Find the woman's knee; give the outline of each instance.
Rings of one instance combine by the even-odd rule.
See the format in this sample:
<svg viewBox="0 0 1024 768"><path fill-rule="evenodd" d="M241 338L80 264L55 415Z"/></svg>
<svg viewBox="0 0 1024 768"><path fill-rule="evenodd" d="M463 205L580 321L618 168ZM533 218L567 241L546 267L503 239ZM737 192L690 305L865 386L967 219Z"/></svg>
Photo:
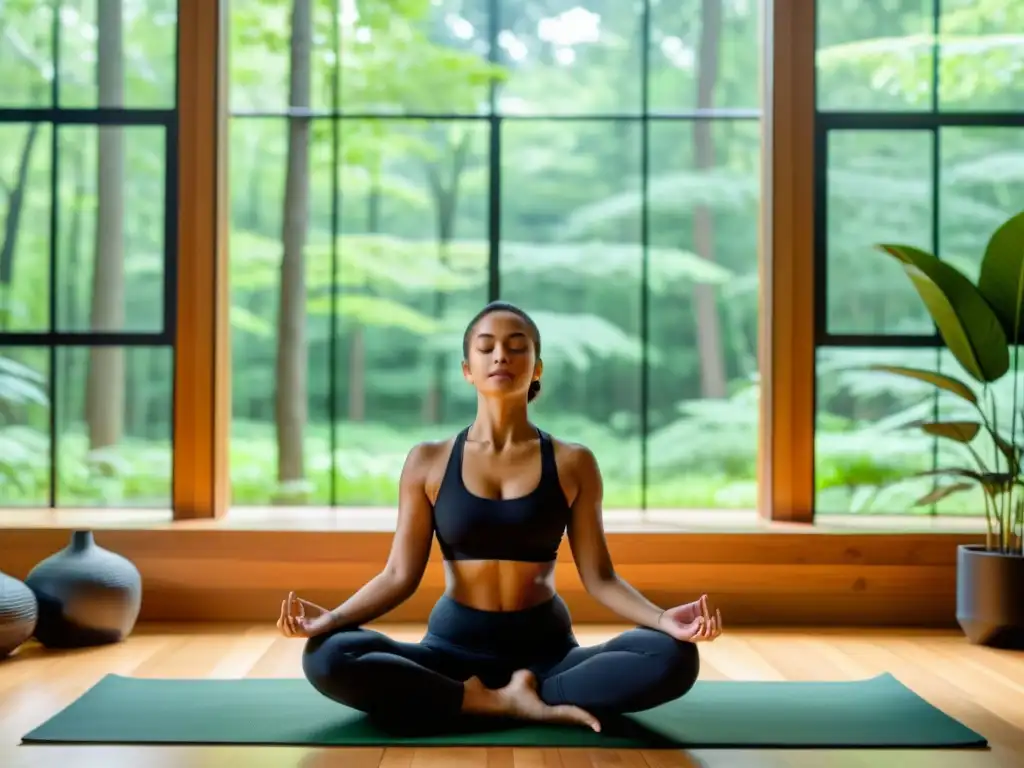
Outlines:
<svg viewBox="0 0 1024 768"><path fill-rule="evenodd" d="M669 661L668 665L672 671L670 675L676 689L675 693L676 697L682 696L690 690L698 679L700 668L700 658L698 646L691 642L681 641L669 638L674 645L669 653Z"/></svg>
<svg viewBox="0 0 1024 768"><path fill-rule="evenodd" d="M307 640L302 657L302 668L305 677L318 691L331 698L346 701L351 698L348 682L350 669L360 656L369 651L372 640L365 631L356 629L338 632L314 637Z"/></svg>
<svg viewBox="0 0 1024 768"><path fill-rule="evenodd" d="M699 676L700 662L698 646L692 642L680 641L662 632L651 630L644 633L643 644L643 652L657 662L661 673L659 679L662 698L669 699L677 698L687 693L693 686Z"/></svg>

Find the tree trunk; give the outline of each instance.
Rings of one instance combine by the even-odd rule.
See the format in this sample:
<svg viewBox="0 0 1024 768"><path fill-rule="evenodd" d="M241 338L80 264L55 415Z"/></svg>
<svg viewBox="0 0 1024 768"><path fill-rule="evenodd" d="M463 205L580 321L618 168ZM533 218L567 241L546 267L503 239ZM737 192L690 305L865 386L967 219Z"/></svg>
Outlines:
<svg viewBox="0 0 1024 768"><path fill-rule="evenodd" d="M121 331L124 325L124 140L123 127L101 126L98 130L97 192L97 211L91 309L91 328L96 331ZM85 414L88 427L90 449L97 449L117 444L121 436L124 406L124 350L112 347L98 347L90 350L89 367L86 384ZM97 8L98 20L97 56L98 102L100 107L123 107L124 69L121 0L99 0Z"/></svg>
<svg viewBox="0 0 1024 768"><path fill-rule="evenodd" d="M440 163L426 166L427 179L433 196L437 225L439 264L449 266L451 243L454 239L460 181L468 159L470 147L470 132L464 132L453 146L446 137L442 138L451 156L447 177L442 179ZM426 424L441 424L446 417L444 393L449 355L443 352L432 353L428 387L423 400L422 417ZM446 296L444 291L435 291L432 312L434 318L441 320L446 312Z"/></svg>
<svg viewBox="0 0 1024 768"><path fill-rule="evenodd" d="M19 161L14 187L9 191L7 210L4 229L4 239L0 252L0 283L9 292L13 284L14 260L24 203L25 192L32 151L38 134L39 123L31 123Z"/></svg>
<svg viewBox="0 0 1024 768"><path fill-rule="evenodd" d="M697 284L694 290L702 396L706 398L721 398L727 395L727 381L721 336L721 324L714 286L707 284ZM714 92L717 80L721 26L721 0L702 0L701 17L702 22L698 56L698 85L697 108L701 110L713 108ZM716 164L712 130L713 120L699 119L693 123L694 148L694 167L697 172L713 168ZM694 208L693 227L695 252L703 258L714 262L714 223L712 210L700 205Z"/></svg>
<svg viewBox="0 0 1024 768"><path fill-rule="evenodd" d="M276 417L278 452L278 482L284 484L305 479L303 439L307 413L307 363L305 257L304 251L309 215L309 168L310 120L305 117L290 117L289 121L288 156L282 220L282 241L283 247L278 315L276 386ZM310 108L310 96L312 32L311 0L294 0L291 23L290 68L290 103L293 108Z"/></svg>

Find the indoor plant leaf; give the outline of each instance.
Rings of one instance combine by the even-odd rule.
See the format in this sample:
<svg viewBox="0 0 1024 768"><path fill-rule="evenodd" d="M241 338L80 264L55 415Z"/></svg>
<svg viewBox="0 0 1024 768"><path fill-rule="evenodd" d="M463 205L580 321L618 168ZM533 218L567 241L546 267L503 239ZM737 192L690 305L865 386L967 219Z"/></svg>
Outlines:
<svg viewBox="0 0 1024 768"><path fill-rule="evenodd" d="M977 396L971 388L959 380L947 375L926 370L906 367L886 365L872 365L868 369L877 371L890 373L920 380L957 395L974 405L978 404Z"/></svg>
<svg viewBox="0 0 1024 768"><path fill-rule="evenodd" d="M966 371L980 382L987 383L1000 379L1008 370L1010 361L1006 335L998 316L975 286L959 271L922 250L912 246L884 244L879 246L882 250L900 261L926 306L946 345Z"/></svg>
<svg viewBox="0 0 1024 768"><path fill-rule="evenodd" d="M974 488L976 484L964 482L958 482L950 485L938 486L927 494L916 501L914 506L921 506L936 503L956 493Z"/></svg>
<svg viewBox="0 0 1024 768"><path fill-rule="evenodd" d="M981 485L990 495L995 496L1012 488L1016 481L1016 477L1013 473L999 472L984 472L952 467L921 471L913 476L918 477L950 475L970 479Z"/></svg>
<svg viewBox="0 0 1024 768"><path fill-rule="evenodd" d="M963 443L969 443L977 436L983 426L977 422L955 421L957 422L931 422L920 424L920 428L928 434L949 439Z"/></svg>
<svg viewBox="0 0 1024 768"><path fill-rule="evenodd" d="M982 474L981 484L992 497L1008 491L1013 487L1016 481L1016 475L1005 472L987 472ZM1002 519L1003 515L997 512L997 518Z"/></svg>
<svg viewBox="0 0 1024 768"><path fill-rule="evenodd" d="M1021 470L1020 461L1021 452L1019 446L1016 446L1001 436L993 429L989 428L988 431L994 443L1007 461L1008 471L1017 476L1019 475Z"/></svg>
<svg viewBox="0 0 1024 768"><path fill-rule="evenodd" d="M1009 219L994 232L988 243L983 257L978 280L978 289L997 314L1009 339L1019 340L1021 336L1021 304L1024 293L1024 211Z"/></svg>
<svg viewBox="0 0 1024 768"><path fill-rule="evenodd" d="M959 468L936 468L938 469L926 470L915 473L913 477L941 476L948 475L966 478L974 481L979 484L984 484L985 479L982 473L976 471Z"/></svg>

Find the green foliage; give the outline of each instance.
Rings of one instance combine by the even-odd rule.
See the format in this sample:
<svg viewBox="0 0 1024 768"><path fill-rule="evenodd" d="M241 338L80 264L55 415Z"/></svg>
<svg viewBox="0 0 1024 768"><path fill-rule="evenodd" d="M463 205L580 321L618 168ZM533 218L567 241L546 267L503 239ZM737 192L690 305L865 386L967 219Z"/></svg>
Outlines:
<svg viewBox="0 0 1024 768"><path fill-rule="evenodd" d="M646 439L650 507L749 508L756 504L759 288L758 227L763 151L759 121L713 121L711 168L696 168L694 120L653 119L642 142L641 123L600 117L639 115L642 59L650 61L647 102L656 113L690 111L697 105L701 19L694 3L656 3L645 35L634 3L600 0L566 12L516 0L501 4L501 43L489 60L487 4L465 0L313 0L312 102L305 316L308 355L304 481L278 483L274 403L287 127L284 117L242 117L243 112L284 113L288 108L290 1L230 1L230 249L233 415L230 467L235 504L328 503L333 481L338 504L395 505L400 462L415 441L445 437L471 419L476 400L459 369L462 328L488 295L490 249L498 250L502 295L532 311L544 336L545 380L535 419L557 435L593 446L607 478L607 507L639 505L642 443ZM170 483L170 358L132 350L126 370L125 436L117 448L89 452L83 403L86 350L61 351L51 372L46 350L18 350L0 358L21 367L14 374L0 362L0 495L4 504L45 504L50 488L50 409L57 412L57 495L59 504L167 505ZM912 506L933 489L934 454L944 466L961 457L963 443L905 427L923 423L982 423L969 399L927 372L934 359L907 362L905 351L863 351L873 362L926 372L920 379L849 366L857 351L819 350L816 467L819 512L975 513L984 500L965 489ZM928 315L896 261L865 270L870 241L901 242L913 231L927 249L932 218L931 146L920 132L843 131L829 149L828 295L824 297L832 329L860 334L931 331ZM50 243L50 128L42 126L31 150L12 283L0 286L0 331L46 330L53 300L62 331L89 327L97 198L94 128L60 128L56 242ZM931 109L932 19L917 0L867 3L818 2L820 107L848 110ZM942 132L941 261L977 278L999 319L1011 339L1010 283L972 256L1024 193L1024 159L1013 134L973 127ZM1024 5L1003 0L944 1L939 102L942 109L1015 109L1024 97L1020 75ZM125 331L156 330L162 310L164 148L154 127L126 131L125 191ZM0 13L0 107L51 106L53 4L6 0ZM166 108L174 103L175 0L125 3L125 105ZM750 110L760 107L758 3L724 3L713 108ZM66 0L61 4L60 107L96 106L96 2ZM480 115L489 109L492 84L500 112L535 118L502 120L500 212L489 212L489 121L396 119L405 113ZM7 224L28 125L0 126L0 225ZM1006 375L988 385L992 423L1011 425L1013 384ZM720 357L725 396L706 396L705 380ZM988 457L992 437L986 427L967 445ZM998 369L968 338L965 343L982 371ZM50 296L50 246L57 248L56 295ZM644 159L650 171L645 206L639 174ZM937 415L928 386L948 395ZM337 91L344 120L320 118L334 111ZM694 221L697 208L708 212L706 232ZM719 319L719 334L708 341L710 315ZM45 399L52 376L58 402ZM650 434L641 435L643 402Z"/></svg>
<svg viewBox="0 0 1024 768"><path fill-rule="evenodd" d="M1021 309L1024 298L1024 213L1011 218L995 231L988 243L982 263L978 283L979 292L992 307L1001 324L1005 338L1013 341L1015 345L1024 341L1021 337L1022 320Z"/></svg>
<svg viewBox="0 0 1024 768"><path fill-rule="evenodd" d="M979 381L986 383L997 380L1005 374L1009 367L1009 353L1006 343L1006 336L992 307L963 274L937 257L913 246L895 245L880 245L881 249L899 260L934 320L944 341L962 366Z"/></svg>
<svg viewBox="0 0 1024 768"><path fill-rule="evenodd" d="M900 261L921 296L946 345L967 374L981 387L980 395L955 377L913 369L881 365L877 369L927 382L967 402L976 412L976 420L923 421L917 425L924 433L964 446L974 468L943 467L927 470L921 475L953 478L957 481L934 488L918 502L926 505L978 486L984 491L989 550L1024 554L1024 509L1020 489L1024 487L1020 446L1017 431L1019 417L1024 427L1024 411L1018 411L1020 323L1024 296L1024 211L1010 218L991 235L985 248L977 287L958 270L917 248L886 244L879 248ZM991 385L1009 379L1011 405L1009 431L1000 420ZM973 447L977 438L983 432L990 442L991 452Z"/></svg>
<svg viewBox="0 0 1024 768"><path fill-rule="evenodd" d="M0 356L0 495L9 498L25 494L32 485L32 476L37 477L48 469L41 460L45 455L45 439L38 431L8 424L10 414L31 405L48 405L44 379L34 370L13 359Z"/></svg>
<svg viewBox="0 0 1024 768"><path fill-rule="evenodd" d="M45 391L45 380L38 372L27 366L10 358L0 357L0 401L5 407L22 406L31 403L47 405L48 401Z"/></svg>
<svg viewBox="0 0 1024 768"><path fill-rule="evenodd" d="M932 371L921 370L899 366L875 365L874 370L882 371L926 382L946 391L954 394L972 404L976 405L978 401L976 395L967 385L952 377Z"/></svg>

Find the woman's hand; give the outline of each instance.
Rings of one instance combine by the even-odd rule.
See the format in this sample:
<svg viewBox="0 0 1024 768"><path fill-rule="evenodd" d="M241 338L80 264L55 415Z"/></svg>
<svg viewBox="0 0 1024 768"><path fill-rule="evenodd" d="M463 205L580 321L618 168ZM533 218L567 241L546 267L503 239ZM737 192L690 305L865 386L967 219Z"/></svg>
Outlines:
<svg viewBox="0 0 1024 768"><path fill-rule="evenodd" d="M285 637L296 637L309 638L327 631L330 625L331 616L329 611L315 604L297 597L294 592L289 592L288 597L282 602L280 618L277 623L277 627ZM312 609L315 613L309 617L306 613L306 608Z"/></svg>
<svg viewBox="0 0 1024 768"><path fill-rule="evenodd" d="M706 594L693 602L666 610L661 616L658 623L660 629L678 640L692 642L709 642L718 637L722 631L722 621L720 611L716 609L714 617L710 613Z"/></svg>

